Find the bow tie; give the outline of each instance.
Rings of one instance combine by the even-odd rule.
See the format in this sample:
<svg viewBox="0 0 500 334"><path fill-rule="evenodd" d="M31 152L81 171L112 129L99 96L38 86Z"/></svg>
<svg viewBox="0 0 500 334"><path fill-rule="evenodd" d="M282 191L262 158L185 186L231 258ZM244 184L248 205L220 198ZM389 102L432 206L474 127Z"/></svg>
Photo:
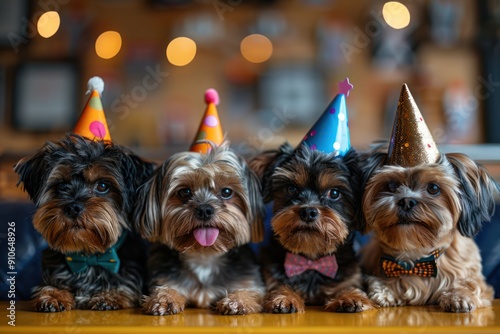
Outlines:
<svg viewBox="0 0 500 334"><path fill-rule="evenodd" d="M109 271L116 273L118 272L120 265L120 260L116 252L120 247L123 243L126 238L127 233L125 231L113 246L107 249L104 253L100 253L89 255L83 253L79 253L75 252L65 254L65 259L71 271L75 274L80 273L87 269L90 266L99 266Z"/></svg>
<svg viewBox="0 0 500 334"><path fill-rule="evenodd" d="M382 269L386 277L397 277L407 275L414 275L422 277L437 277L437 269L436 260L444 253L444 249L437 249L432 252L430 256L420 259L414 262L414 264L404 261L398 261L394 258L390 256L382 256L380 263Z"/></svg>
<svg viewBox="0 0 500 334"><path fill-rule="evenodd" d="M300 275L308 270L314 270L326 276L331 278L335 278L338 268L338 266L335 255L331 255L320 258L316 260L310 260L300 255L288 252L286 255L285 262L284 261L285 272L288 278Z"/></svg>

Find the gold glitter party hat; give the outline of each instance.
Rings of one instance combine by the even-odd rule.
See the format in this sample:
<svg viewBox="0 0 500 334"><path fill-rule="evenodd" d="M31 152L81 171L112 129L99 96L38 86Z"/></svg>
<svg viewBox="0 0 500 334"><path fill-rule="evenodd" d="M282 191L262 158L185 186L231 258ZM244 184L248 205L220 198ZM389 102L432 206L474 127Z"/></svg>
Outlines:
<svg viewBox="0 0 500 334"><path fill-rule="evenodd" d="M398 165L404 167L412 167L423 164L435 163L438 159L440 155L439 151L418 107L413 98L406 84L404 84L402 88L395 117L393 127L389 149L386 163L390 165Z"/></svg>

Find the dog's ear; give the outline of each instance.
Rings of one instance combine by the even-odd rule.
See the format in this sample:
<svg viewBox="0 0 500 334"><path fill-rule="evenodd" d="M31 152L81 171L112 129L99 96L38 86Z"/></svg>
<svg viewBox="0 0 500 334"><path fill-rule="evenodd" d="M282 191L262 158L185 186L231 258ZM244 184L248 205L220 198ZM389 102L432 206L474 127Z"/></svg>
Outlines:
<svg viewBox="0 0 500 334"><path fill-rule="evenodd" d="M381 151L378 147L374 149L363 153L359 155L359 170L360 174L359 178L360 200L361 206L356 228L362 233L366 233L366 221L364 215L364 211L362 207L363 199L365 190L368 183L377 170L385 164L387 156L386 150Z"/></svg>
<svg viewBox="0 0 500 334"><path fill-rule="evenodd" d="M29 196L37 206L43 189L46 183L55 163L51 158L52 153L56 148L54 143L46 143L43 147L36 152L33 156L23 158L14 165L14 170L19 176L17 186L22 185L23 190L27 192Z"/></svg>
<svg viewBox="0 0 500 334"><path fill-rule="evenodd" d="M264 238L264 224L265 208L261 188L261 183L256 173L252 170L250 166L243 161L241 161L243 170L245 186L247 190L249 199L250 211L248 216L251 226L251 241L255 243L261 242Z"/></svg>
<svg viewBox="0 0 500 334"><path fill-rule="evenodd" d="M364 189L366 185L377 170L382 167L385 163L387 158L387 152L371 151L369 152L365 152L359 155L360 177L360 183L361 189Z"/></svg>
<svg viewBox="0 0 500 334"><path fill-rule="evenodd" d="M352 194L356 208L354 215L354 223L352 227L357 229L361 226L360 222L363 218L362 217L362 207L361 203L362 193L360 184L361 182L361 174L359 162L359 156L355 149L351 148L342 159L350 174L349 181L352 190Z"/></svg>
<svg viewBox="0 0 500 334"><path fill-rule="evenodd" d="M134 213L134 225L137 231L145 238L151 241L155 241L160 236L161 230L161 200L164 187L165 177L169 160L167 160L158 168L154 171L150 178L137 189L137 198Z"/></svg>
<svg viewBox="0 0 500 334"><path fill-rule="evenodd" d="M249 166L256 174L260 180L264 201L268 202L272 201L272 176L276 168L282 165L287 160L290 158L294 150L292 146L287 141L277 150L266 151L262 153L249 162Z"/></svg>
<svg viewBox="0 0 500 334"><path fill-rule="evenodd" d="M153 172L155 165L151 162L146 161L133 153L129 150L118 146L115 147L122 152L121 157L121 164L122 174L124 177L128 186L124 188L127 193L125 201L126 203L126 210L129 212L133 211L133 208L136 203L138 187L145 183L148 178L150 177Z"/></svg>
<svg viewBox="0 0 500 334"><path fill-rule="evenodd" d="M355 149L351 148L346 154L343 158L343 161L349 171L351 176L350 181L352 188L355 193L357 199L360 200L361 193L360 188L361 176L361 172L359 162L359 156Z"/></svg>
<svg viewBox="0 0 500 334"><path fill-rule="evenodd" d="M476 163L466 155L458 153L450 153L445 156L453 167L460 184L461 193L459 194L462 206L462 211L457 224L458 229L463 236L469 237L473 237L479 232L483 222L489 222L495 210L495 194L500 194L500 186L495 182L484 168Z"/></svg>
<svg viewBox="0 0 500 334"><path fill-rule="evenodd" d="M142 184L151 176L153 172L156 164L150 161L147 161L138 156L134 154L128 154L125 163L125 167L130 176L134 181L136 186L140 186Z"/></svg>

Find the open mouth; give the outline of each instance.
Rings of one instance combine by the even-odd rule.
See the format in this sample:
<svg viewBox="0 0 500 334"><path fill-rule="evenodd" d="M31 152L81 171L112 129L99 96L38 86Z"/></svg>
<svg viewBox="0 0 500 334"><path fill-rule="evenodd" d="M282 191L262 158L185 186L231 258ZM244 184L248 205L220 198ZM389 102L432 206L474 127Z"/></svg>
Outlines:
<svg viewBox="0 0 500 334"><path fill-rule="evenodd" d="M219 234L219 230L218 228L208 227L200 227L202 228L198 228L193 231L193 235L197 242L202 246L206 247L211 246L215 243L217 239Z"/></svg>

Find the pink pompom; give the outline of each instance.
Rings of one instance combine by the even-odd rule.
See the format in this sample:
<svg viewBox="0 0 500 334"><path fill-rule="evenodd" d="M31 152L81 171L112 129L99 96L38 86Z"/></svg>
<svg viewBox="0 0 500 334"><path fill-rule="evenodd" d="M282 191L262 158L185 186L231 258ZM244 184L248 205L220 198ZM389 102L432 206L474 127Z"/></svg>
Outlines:
<svg viewBox="0 0 500 334"><path fill-rule="evenodd" d="M219 97L218 93L215 89L211 88L205 91L205 101L208 105L208 103L213 103L216 105L220 104L219 103Z"/></svg>

